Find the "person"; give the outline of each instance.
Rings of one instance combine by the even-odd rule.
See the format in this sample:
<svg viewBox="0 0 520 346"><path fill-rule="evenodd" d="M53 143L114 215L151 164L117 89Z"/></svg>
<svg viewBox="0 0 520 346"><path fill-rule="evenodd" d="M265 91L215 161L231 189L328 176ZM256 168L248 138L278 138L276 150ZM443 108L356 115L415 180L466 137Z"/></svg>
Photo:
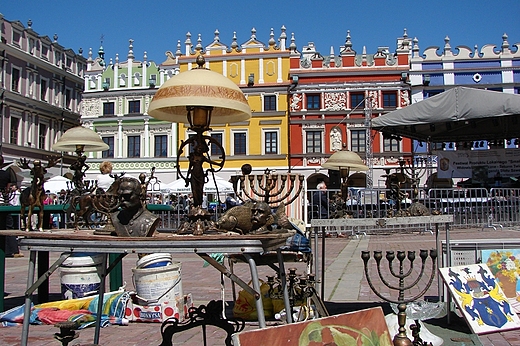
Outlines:
<svg viewBox="0 0 520 346"><path fill-rule="evenodd" d="M148 210L142 205L143 193L140 181L134 178L122 176L120 180L117 194L120 199L120 205L121 209L115 212L111 213L111 220L118 236L135 237L151 237L160 221L159 217Z"/></svg>
<svg viewBox="0 0 520 346"><path fill-rule="evenodd" d="M46 190L45 193L45 197L43 201L43 204L46 205L52 205L53 203L52 197L50 195L50 190Z"/></svg>
<svg viewBox="0 0 520 346"><path fill-rule="evenodd" d="M226 210L228 210L235 206L240 205L238 201L235 199L234 194L230 193L226 198L225 202L226 208Z"/></svg>
<svg viewBox="0 0 520 346"><path fill-rule="evenodd" d="M208 198L206 192L204 192L203 195L202 203L201 208L205 210L209 209L208 208Z"/></svg>
<svg viewBox="0 0 520 346"><path fill-rule="evenodd" d="M322 181L317 186L317 190L313 194L313 204L315 208L316 217L322 219L327 219L328 217L329 204L328 202L327 191L326 193L327 188L326 183Z"/></svg>
<svg viewBox="0 0 520 346"><path fill-rule="evenodd" d="M255 202L251 208L251 225L252 223L251 233L256 234L266 233L272 231L272 225L274 222L274 217L272 213L271 209L268 203L264 202Z"/></svg>
<svg viewBox="0 0 520 346"><path fill-rule="evenodd" d="M114 182L114 178L110 175L112 174L113 166L111 162L109 161L103 161L100 166L99 171L100 169L100 175L99 173L96 177L97 183L97 187L103 190L99 193L106 192Z"/></svg>
<svg viewBox="0 0 520 346"><path fill-rule="evenodd" d="M13 187L16 187L17 182L15 176L10 168L4 170L3 168L8 165L4 163L3 155L0 154L0 190L2 194L3 203L13 205L13 200L17 199L15 202L19 203L19 194L13 194ZM14 236L7 236L5 240L5 257L23 257L23 254L19 250L16 237ZM14 229L14 220L13 215L0 213L0 229Z"/></svg>

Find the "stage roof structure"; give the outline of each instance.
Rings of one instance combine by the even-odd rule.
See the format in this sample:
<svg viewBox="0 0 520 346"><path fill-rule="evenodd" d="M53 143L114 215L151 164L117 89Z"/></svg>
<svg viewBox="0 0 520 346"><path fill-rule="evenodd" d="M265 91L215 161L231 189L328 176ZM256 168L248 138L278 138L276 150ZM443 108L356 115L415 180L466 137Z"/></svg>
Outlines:
<svg viewBox="0 0 520 346"><path fill-rule="evenodd" d="M372 119L371 124L372 129L380 131L385 134L410 138L426 142L448 142L486 140L490 141L516 138L520 136L520 95L465 87L456 87L406 107Z"/></svg>

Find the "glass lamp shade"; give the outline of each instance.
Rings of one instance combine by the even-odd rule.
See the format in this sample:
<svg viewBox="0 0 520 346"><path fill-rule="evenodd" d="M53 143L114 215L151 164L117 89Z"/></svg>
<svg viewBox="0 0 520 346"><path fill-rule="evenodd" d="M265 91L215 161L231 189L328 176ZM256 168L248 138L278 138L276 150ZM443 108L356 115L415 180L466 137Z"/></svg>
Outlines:
<svg viewBox="0 0 520 346"><path fill-rule="evenodd" d="M330 157L322 166L322 168L333 170L349 169L351 171L367 171L369 168L365 165L360 157L357 153L350 151L346 150L342 150L334 153Z"/></svg>
<svg viewBox="0 0 520 346"><path fill-rule="evenodd" d="M77 126L66 131L61 137L52 147L52 149L57 151L72 152L76 151L78 146L84 146L82 151L86 152L90 152L101 151L109 149L109 147L101 138L96 132L92 130L82 126Z"/></svg>
<svg viewBox="0 0 520 346"><path fill-rule="evenodd" d="M149 106L148 114L157 119L171 122L188 124L187 111L187 107L212 107L211 124L225 124L247 120L251 117L251 110L247 101L243 93L238 86L229 79L218 73L202 68L196 68L179 74L174 76L164 83L158 90Z"/></svg>

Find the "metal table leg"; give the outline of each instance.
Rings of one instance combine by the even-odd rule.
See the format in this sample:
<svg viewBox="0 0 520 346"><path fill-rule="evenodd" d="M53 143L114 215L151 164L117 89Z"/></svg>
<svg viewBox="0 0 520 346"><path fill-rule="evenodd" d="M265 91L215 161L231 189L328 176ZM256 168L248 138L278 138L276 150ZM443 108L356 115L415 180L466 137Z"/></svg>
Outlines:
<svg viewBox="0 0 520 346"><path fill-rule="evenodd" d="M256 310L257 308L259 327L264 329L266 326L265 316L263 307L263 303L261 291L256 263L252 257L248 254L244 254L244 255L248 262L250 267L253 288L255 291L261 293L255 298Z"/></svg>
<svg viewBox="0 0 520 346"><path fill-rule="evenodd" d="M34 280L35 272L35 266L37 251L30 251L29 261L28 268L27 291L25 295L25 299L24 314L22 334L21 343L22 346L27 346L28 338L29 326L31 311L31 294L30 289L33 284Z"/></svg>
<svg viewBox="0 0 520 346"><path fill-rule="evenodd" d="M277 253L279 268L278 272L279 274L282 287L284 303L286 314L286 319L287 323L293 323L292 314L292 308L290 304L289 295L287 285L286 275L284 265L283 255L281 249L277 249Z"/></svg>
<svg viewBox="0 0 520 346"><path fill-rule="evenodd" d="M98 298L98 305L96 319L94 339L94 344L99 344L100 331L101 323L101 319L103 312L103 303L105 290L105 286L107 271L107 260L108 254L104 252L102 263L102 274Z"/></svg>

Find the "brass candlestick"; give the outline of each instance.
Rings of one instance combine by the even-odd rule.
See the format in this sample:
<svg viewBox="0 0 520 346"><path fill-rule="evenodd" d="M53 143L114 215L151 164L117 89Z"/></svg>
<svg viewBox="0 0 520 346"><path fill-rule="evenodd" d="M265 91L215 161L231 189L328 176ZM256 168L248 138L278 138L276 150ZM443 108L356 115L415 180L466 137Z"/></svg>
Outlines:
<svg viewBox="0 0 520 346"><path fill-rule="evenodd" d="M386 251L386 257L391 275L399 280L399 285L396 286L386 280L381 271L382 251L374 251L374 258L376 262L378 275L383 284L390 289L398 291L398 299L394 300L384 296L376 289L372 281L369 273L368 264L371 256L369 251L362 251L361 257L364 263L365 276L370 287L375 294L382 299L388 302L397 304L398 310L398 321L399 329L393 340L394 346L412 346L413 344L406 334L406 309L407 303L412 302L424 295L431 285L436 271L436 265L437 251L433 249L429 251L429 255L432 261L432 269L429 280L421 292L411 297L405 298L405 291L415 287L423 276L425 271L425 266L428 255L428 250L421 250L419 256L422 262L420 272L416 279L411 284L405 285L405 279L409 277L412 273L416 256L414 251L408 251L407 255L402 251L397 251L397 257L393 251ZM396 256L399 262L399 273L395 272L393 262ZM408 258L409 264L409 268L407 272L404 271L404 260ZM416 319L416 326L419 327L419 323Z"/></svg>

